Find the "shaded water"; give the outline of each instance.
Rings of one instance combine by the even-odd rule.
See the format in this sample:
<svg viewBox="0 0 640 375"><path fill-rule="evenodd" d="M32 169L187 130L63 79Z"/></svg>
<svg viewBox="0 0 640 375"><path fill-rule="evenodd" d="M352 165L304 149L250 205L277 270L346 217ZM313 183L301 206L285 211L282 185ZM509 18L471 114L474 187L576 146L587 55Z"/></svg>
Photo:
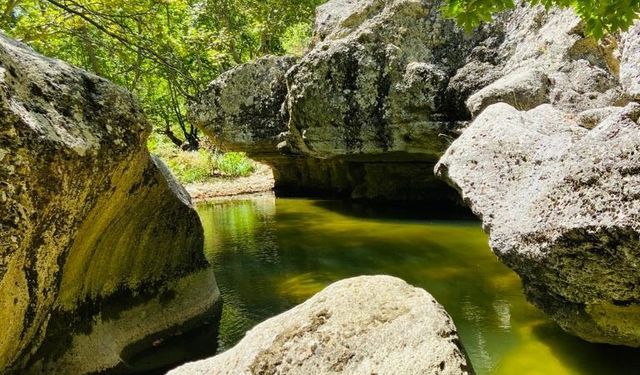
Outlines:
<svg viewBox="0 0 640 375"><path fill-rule="evenodd" d="M397 276L416 286L425 288L442 304L453 317L474 367L479 375L534 374L640 374L640 351L626 348L590 344L566 334L525 301L519 279L496 259L489 249L479 221L429 220L424 210L379 210L351 203L302 199L278 199L268 197L249 200L221 202L198 207L206 233L205 254L214 265L217 279L224 299L220 344L223 350L236 344L252 326L302 302L327 285L339 279L366 274L387 274Z"/></svg>

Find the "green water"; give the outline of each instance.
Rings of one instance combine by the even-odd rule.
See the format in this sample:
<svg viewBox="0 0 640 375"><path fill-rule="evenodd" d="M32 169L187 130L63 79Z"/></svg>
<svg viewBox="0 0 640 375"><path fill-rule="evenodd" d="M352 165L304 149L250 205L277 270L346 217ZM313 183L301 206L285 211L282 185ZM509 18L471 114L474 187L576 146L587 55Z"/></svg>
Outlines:
<svg viewBox="0 0 640 375"><path fill-rule="evenodd" d="M526 301L522 294L520 282L514 273L497 261L487 246L487 238L477 221L443 220L426 219L429 215L425 209L383 210L350 203L301 199L277 199L269 197L240 201L230 201L202 206L198 209L205 228L207 257L214 265L217 279L224 298L224 306L219 345L224 349L233 346L254 325L302 302L333 281L362 274L387 274L399 277L414 285L425 288L442 303L453 318L478 375L577 374L640 374L640 351L626 348L590 344L566 334Z"/></svg>

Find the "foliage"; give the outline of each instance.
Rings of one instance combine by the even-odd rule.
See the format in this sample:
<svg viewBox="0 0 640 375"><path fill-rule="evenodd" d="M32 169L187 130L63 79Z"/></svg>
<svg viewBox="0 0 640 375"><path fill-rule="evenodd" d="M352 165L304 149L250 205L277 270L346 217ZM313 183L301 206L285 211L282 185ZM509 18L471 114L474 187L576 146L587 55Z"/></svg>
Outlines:
<svg viewBox="0 0 640 375"><path fill-rule="evenodd" d="M607 33L616 33L628 29L638 17L640 10L640 1L636 0L526 0L532 4L542 4L547 7L556 6L573 8L585 23L585 30L598 39ZM493 14L508 9L515 8L515 0L447 0L444 9L444 13L455 20L469 31L482 22L490 21Z"/></svg>
<svg viewBox="0 0 640 375"><path fill-rule="evenodd" d="M240 152L229 152L218 158L217 163L218 170L224 174L224 175L236 177L241 176L247 176L253 173L256 168L254 162L245 155L247 154Z"/></svg>
<svg viewBox="0 0 640 375"><path fill-rule="evenodd" d="M185 183L204 182L209 180L214 176L216 168L215 158L210 151L205 148L201 148L196 151L192 151L182 150L176 147L164 137L152 136L149 141L148 145L150 152L156 155L162 159L180 182Z"/></svg>
<svg viewBox="0 0 640 375"><path fill-rule="evenodd" d="M198 149L198 132L185 116L187 103L218 75L236 65L265 54L279 54L285 52L284 37L293 44L299 34L289 28L302 28L311 22L315 7L325 0L1 0L0 5L0 28L9 35L30 45L43 54L61 59L82 67L132 90L139 97L157 132L165 135L177 146L186 141L189 149Z"/></svg>
<svg viewBox="0 0 640 375"><path fill-rule="evenodd" d="M309 46L312 34L312 28L310 23L298 23L287 29L282 38L282 47L287 54L297 56L301 56L305 53L308 46Z"/></svg>
<svg viewBox="0 0 640 375"><path fill-rule="evenodd" d="M165 161L168 166L181 183L206 182L219 177L228 177L232 178L248 176L255 172L256 168L255 163L243 153L234 152L222 153L212 151L206 147L202 147L196 151L181 150L175 147L166 137L162 137L158 135L153 135L149 140L148 145L150 152L158 156Z"/></svg>

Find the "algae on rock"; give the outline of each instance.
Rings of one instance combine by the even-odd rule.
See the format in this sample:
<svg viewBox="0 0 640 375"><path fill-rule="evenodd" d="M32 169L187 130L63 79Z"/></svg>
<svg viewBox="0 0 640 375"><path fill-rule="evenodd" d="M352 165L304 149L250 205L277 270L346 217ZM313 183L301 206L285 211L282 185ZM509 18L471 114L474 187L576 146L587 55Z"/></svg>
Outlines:
<svg viewBox="0 0 640 375"><path fill-rule="evenodd" d="M169 301L176 298L175 282L208 267L202 252L203 234L201 224L187 194L160 162L151 158L144 144L151 129L133 95L107 81L61 62L40 56L25 46L0 36L0 196L2 205L0 224L0 321L4 322L0 335L0 372L24 369L35 364L51 372L90 373L119 365L117 356L125 347L163 330L169 330L212 310L219 299L214 280L196 308L163 316L157 309L154 315L143 317L127 337L96 353L89 364L80 362L87 359L67 352L69 341L88 334L85 327L106 318L106 312L135 308L141 302L136 296L158 297L164 292ZM58 343L58 360L66 361L63 367L50 367L52 358L38 351L39 346L52 340Z"/></svg>

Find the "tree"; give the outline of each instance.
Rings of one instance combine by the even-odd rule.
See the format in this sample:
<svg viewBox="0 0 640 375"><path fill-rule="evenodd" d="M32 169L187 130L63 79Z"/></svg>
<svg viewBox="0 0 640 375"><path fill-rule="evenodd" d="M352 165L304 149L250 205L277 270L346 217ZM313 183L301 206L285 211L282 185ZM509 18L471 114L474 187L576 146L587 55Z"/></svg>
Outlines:
<svg viewBox="0 0 640 375"><path fill-rule="evenodd" d="M157 132L165 134L174 144L191 149L197 149L199 144L198 130L189 121L186 115L187 103L200 92L218 75L234 66L264 54L284 52L282 42L288 29L302 23L311 23L315 7L323 0L3 0L7 2L0 10L0 27L11 36L28 44L41 53L64 60L98 74L135 92L140 99Z"/></svg>
<svg viewBox="0 0 640 375"><path fill-rule="evenodd" d="M586 31L594 37L599 38L608 33L615 33L627 30L638 17L640 10L640 1L636 0L527 0L532 4L542 4L547 7L556 6L565 8L572 7L584 21ZM461 25L470 30L482 22L490 21L494 13L514 8L515 4L514 0L447 0L444 9L445 14L455 19Z"/></svg>

